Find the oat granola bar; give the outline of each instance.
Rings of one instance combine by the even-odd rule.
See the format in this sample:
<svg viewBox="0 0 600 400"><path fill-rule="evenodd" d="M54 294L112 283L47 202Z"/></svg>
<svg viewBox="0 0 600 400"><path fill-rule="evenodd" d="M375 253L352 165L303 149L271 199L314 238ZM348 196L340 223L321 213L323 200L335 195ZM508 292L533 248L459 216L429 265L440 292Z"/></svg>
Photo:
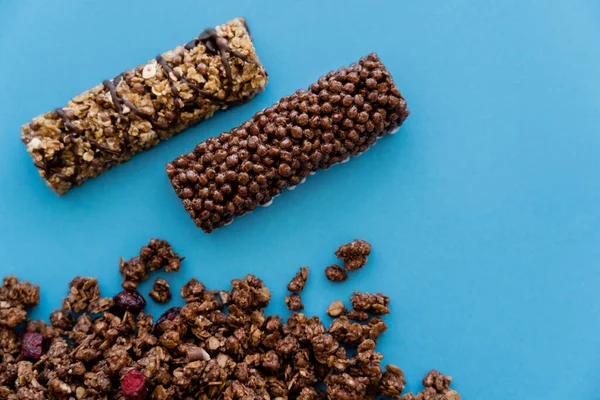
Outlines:
<svg viewBox="0 0 600 400"><path fill-rule="evenodd" d="M406 103L385 67L375 54L370 54L351 66L333 71L322 77L307 90L300 90L257 114L241 126L200 143L191 153L180 156L167 165L167 172L176 193L196 224L206 232L210 232L253 210L260 205L269 205L273 198L303 182L308 175L346 160L352 155L359 155L375 143L378 138L396 131L409 114Z"/></svg>
<svg viewBox="0 0 600 400"><path fill-rule="evenodd" d="M119 164L211 116L217 111L245 102L264 89L267 82L267 75L255 52L245 19L237 18L213 29L208 29L186 45L179 46L134 69L126 71L73 98L66 106L37 117L22 127L22 138L41 176L54 191L60 195Z"/></svg>

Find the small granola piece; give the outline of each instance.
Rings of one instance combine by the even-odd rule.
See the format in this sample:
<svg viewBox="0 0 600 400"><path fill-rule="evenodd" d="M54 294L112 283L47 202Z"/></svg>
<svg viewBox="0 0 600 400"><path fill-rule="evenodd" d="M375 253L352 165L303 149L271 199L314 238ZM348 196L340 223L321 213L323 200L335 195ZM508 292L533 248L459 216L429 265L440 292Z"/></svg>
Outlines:
<svg viewBox="0 0 600 400"><path fill-rule="evenodd" d="M67 296L63 301L63 308L74 312L75 313L79 313L87 309L90 303L94 302L100 298L100 289L96 278L83 277L79 276L72 280L69 285L69 292Z"/></svg>
<svg viewBox="0 0 600 400"><path fill-rule="evenodd" d="M126 262L121 258L120 262L119 271L123 278L122 287L126 290L133 290L137 288L139 282L149 279L149 273L144 262L140 257L136 256Z"/></svg>
<svg viewBox="0 0 600 400"><path fill-rule="evenodd" d="M24 359L34 360L38 360L41 356L43 352L43 336L41 333L31 332L26 332L23 336L22 342L21 355Z"/></svg>
<svg viewBox="0 0 600 400"><path fill-rule="evenodd" d="M59 329L66 330L70 330L73 326L74 321L73 314L69 311L65 310L61 308L52 312L50 315L50 321L53 326Z"/></svg>
<svg viewBox="0 0 600 400"><path fill-rule="evenodd" d="M27 315L26 308L34 307L40 302L39 287L30 283L25 281L21 282L14 276L9 276L4 278L2 286L0 286L0 324L12 328L16 326L25 320Z"/></svg>
<svg viewBox="0 0 600 400"><path fill-rule="evenodd" d="M388 307L390 302L390 298L380 293L376 294L355 292L350 298L353 308L358 311L362 311L370 313L376 315L383 315L391 313Z"/></svg>
<svg viewBox="0 0 600 400"><path fill-rule="evenodd" d="M336 264L333 264L325 268L325 274L328 280L332 281L333 282L340 282L345 281L349 278L348 277L346 270Z"/></svg>
<svg viewBox="0 0 600 400"><path fill-rule="evenodd" d="M185 301L187 303L198 301L203 298L202 296L206 289L206 286L200 282L195 278L191 278L181 289L180 295Z"/></svg>
<svg viewBox="0 0 600 400"><path fill-rule="evenodd" d="M123 278L122 287L127 290L135 290L140 282L149 279L149 273L164 268L166 272L175 272L180 270L181 262L185 259L174 252L170 244L164 240L153 238L147 245L142 247L138 256L134 257L126 262L121 258L119 270Z"/></svg>
<svg viewBox="0 0 600 400"><path fill-rule="evenodd" d="M367 242L356 238L353 242L340 246L335 254L340 260L344 261L344 268L349 271L352 271L360 269L366 265L368 257L371 252L371 245Z"/></svg>
<svg viewBox="0 0 600 400"><path fill-rule="evenodd" d="M135 315L142 311L146 305L146 301L140 293L136 291L122 291L113 297L114 302L114 306L119 312L124 313L127 311Z"/></svg>
<svg viewBox="0 0 600 400"><path fill-rule="evenodd" d="M8 276L4 278L2 286L0 286L0 301L4 301L10 303L13 307L22 308L32 308L39 304L40 301L39 286L26 281L19 282L15 276Z"/></svg>
<svg viewBox="0 0 600 400"><path fill-rule="evenodd" d="M448 390L452 381L452 377L443 375L443 374L436 370L431 370L423 379L422 383L424 387L431 387L435 389L439 393L443 393Z"/></svg>
<svg viewBox="0 0 600 400"><path fill-rule="evenodd" d="M143 400L146 396L147 391L145 379L144 375L137 370L133 369L124 374L121 380L121 389L123 396L126 400Z"/></svg>
<svg viewBox="0 0 600 400"><path fill-rule="evenodd" d="M379 383L379 390L383 396L388 397L395 399L400 399L400 396L405 386L406 382L403 371L399 368L393 365L388 364L380 382Z"/></svg>
<svg viewBox="0 0 600 400"><path fill-rule="evenodd" d="M180 270L181 262L185 259L176 253L175 253L171 246L167 241L159 239L151 239L147 246L142 247L140 251L140 257L146 264L150 271L155 271L164 268L166 272L176 272Z"/></svg>
<svg viewBox="0 0 600 400"><path fill-rule="evenodd" d="M332 302L328 308L327 309L327 314L331 317L338 317L344 314L346 310L343 302L339 300L335 300L337 301Z"/></svg>
<svg viewBox="0 0 600 400"><path fill-rule="evenodd" d="M164 312L158 319L155 324L154 332L156 336L160 336L165 332L161 326L163 322L168 321L172 321L181 314L181 307L172 307Z"/></svg>
<svg viewBox="0 0 600 400"><path fill-rule="evenodd" d="M171 300L172 296L170 287L169 283L165 279L157 278L154 283L152 291L149 292L149 296L155 301L159 303L165 303Z"/></svg>
<svg viewBox="0 0 600 400"><path fill-rule="evenodd" d="M115 301L111 298L101 298L99 299L91 302L88 307L88 312L91 314L97 314L110 310L113 306Z"/></svg>
<svg viewBox="0 0 600 400"><path fill-rule="evenodd" d="M286 296L284 300L287 307L290 311L294 311L303 310L304 308L300 294L296 293L294 293L289 296Z"/></svg>
<svg viewBox="0 0 600 400"><path fill-rule="evenodd" d="M364 311L359 311L355 309L353 309L349 311L347 315L348 319L356 321L365 321L369 319L369 314Z"/></svg>
<svg viewBox="0 0 600 400"><path fill-rule="evenodd" d="M366 378L360 377L355 378L346 373L339 375L329 375L325 381L327 391L328 399L335 400L362 400L367 399L367 389L370 381Z"/></svg>
<svg viewBox="0 0 600 400"><path fill-rule="evenodd" d="M409 393L403 396L402 395L402 400L461 400L460 395L456 391L449 388L452 378L448 376L445 376L438 371L432 370L427 374L423 380L424 390L416 395Z"/></svg>
<svg viewBox="0 0 600 400"><path fill-rule="evenodd" d="M309 267L301 267L299 272L296 273L296 274L288 284L287 287L288 291L293 292L300 293L305 287L308 277Z"/></svg>

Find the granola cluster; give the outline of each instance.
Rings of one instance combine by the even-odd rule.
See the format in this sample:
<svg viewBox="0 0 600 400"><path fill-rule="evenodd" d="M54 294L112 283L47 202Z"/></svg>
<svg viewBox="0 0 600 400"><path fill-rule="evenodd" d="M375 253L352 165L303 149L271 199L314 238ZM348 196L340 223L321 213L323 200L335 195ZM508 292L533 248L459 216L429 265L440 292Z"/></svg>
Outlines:
<svg viewBox="0 0 600 400"><path fill-rule="evenodd" d="M294 311L299 311L304 309L304 305L300 294L304 289L308 280L309 267L301 267L300 269L288 284L287 287L288 291L292 292L292 295L286 296L284 300L289 310Z"/></svg>
<svg viewBox="0 0 600 400"><path fill-rule="evenodd" d="M0 287L0 326L5 326L12 328L16 326L25 320L27 313L27 308L35 307L40 302L39 286L26 282L19 282L15 276L9 276L4 278L3 283Z"/></svg>
<svg viewBox="0 0 600 400"><path fill-rule="evenodd" d="M184 46L179 46L134 69L125 72L73 98L66 106L37 117L22 127L22 139L41 176L54 191L60 195L119 164L211 116L216 112L246 101L263 90L267 82L267 74L258 59L245 21L240 17L213 29L206 29L200 36Z"/></svg>
<svg viewBox="0 0 600 400"><path fill-rule="evenodd" d="M388 328L381 317L389 312L390 299L386 295L355 292L350 298L351 310L340 300L332 303L326 311L333 319L328 326L317 317L294 312L287 319L264 313L271 300L271 291L253 274L241 279L233 279L228 290L210 290L194 277L180 289L185 306L170 308L156 319L144 312L146 301L136 290L126 290L110 298L102 297L96 279L79 277L72 280L62 308L52 313L49 324L39 321L26 320L22 332L7 326L0 326L0 399L121 399L130 400L153 399L243 399L358 400L384 398L411 400L460 400L459 394L449 388L451 378L432 370L423 381L425 390L417 395L409 394L401 397L406 382L402 370L392 364L382 365L383 354L377 351L377 340ZM0 291L2 299L12 299L14 305L33 305L38 302L37 288L7 277ZM308 281L308 268L303 266L290 282L288 306L293 309ZM160 294L167 283L157 279L154 291ZM360 313L360 318L351 319L352 313Z"/></svg>
<svg viewBox="0 0 600 400"><path fill-rule="evenodd" d="M167 272L175 272L180 270L181 263L184 259L175 252L167 241L159 239L151 239L149 243L140 249L139 256L134 257L128 261L121 259L119 269L120 273L123 278L122 287L126 290L135 290L140 282L148 279L150 273L163 268Z"/></svg>
<svg viewBox="0 0 600 400"><path fill-rule="evenodd" d="M422 382L424 387L424 390L417 394L409 393L402 396L401 400L461 400L460 395L454 390L449 388L452 381L452 377L444 375L438 371L432 369L424 378Z"/></svg>
<svg viewBox="0 0 600 400"><path fill-rule="evenodd" d="M180 156L168 164L166 170L175 191L197 226L209 233L227 224L237 217L252 211L260 205L269 205L273 198L303 182L310 174L329 167L366 151L381 137L396 130L409 115L406 103L385 67L376 54L370 54L351 66L333 71L320 78L306 90L300 90L255 115L238 127L198 144L192 152Z"/></svg>
<svg viewBox="0 0 600 400"><path fill-rule="evenodd" d="M335 282L347 281L348 277L347 271L355 271L363 268L366 264L371 251L371 244L361 239L355 239L354 241L340 246L335 253L336 257L344 263L343 267L336 264L333 264L325 268L325 274L328 280Z"/></svg>

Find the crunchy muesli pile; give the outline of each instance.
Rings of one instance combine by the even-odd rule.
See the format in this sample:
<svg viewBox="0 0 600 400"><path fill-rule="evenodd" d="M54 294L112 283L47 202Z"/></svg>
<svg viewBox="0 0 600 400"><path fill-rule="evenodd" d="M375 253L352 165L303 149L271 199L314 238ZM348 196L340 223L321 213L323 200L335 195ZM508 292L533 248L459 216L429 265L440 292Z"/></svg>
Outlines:
<svg viewBox="0 0 600 400"><path fill-rule="evenodd" d="M185 306L171 308L156 319L143 312L147 300L135 290L125 290L112 297L102 297L97 280L78 276L71 283L62 308L52 313L49 324L22 318L23 324L0 324L0 399L156 399L289 399L312 400L323 399L344 400L386 398L400 399L405 383L403 371L394 365L382 365L383 354L377 352L377 339L388 329L381 316L389 313L389 299L386 295L355 292L350 299L350 310L339 300L332 303L326 311L333 319L328 327L318 318L295 312L285 320L280 316L264 314L272 294L257 276L248 275L244 278L232 280L229 290L210 290L194 277L180 289ZM8 276L0 289L0 300L20 310L39 303L39 288ZM423 381L426 390L417 395L409 394L401 398L407 400L460 400L459 395L448 387L452 379L432 370ZM288 305L295 304L308 279L308 268L302 267L287 287L291 293Z"/></svg>

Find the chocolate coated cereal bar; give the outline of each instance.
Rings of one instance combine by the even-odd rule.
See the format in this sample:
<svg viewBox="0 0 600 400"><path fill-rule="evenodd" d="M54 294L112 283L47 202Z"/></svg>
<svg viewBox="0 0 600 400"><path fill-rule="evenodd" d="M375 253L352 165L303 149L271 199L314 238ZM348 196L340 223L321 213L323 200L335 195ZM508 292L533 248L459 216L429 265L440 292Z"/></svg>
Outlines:
<svg viewBox="0 0 600 400"><path fill-rule="evenodd" d="M60 195L94 177L142 152L211 116L217 111L246 101L265 88L268 76L258 59L245 20L239 17L213 29L207 29L194 40L158 56L146 64L125 72L73 98L66 106L37 117L22 127L22 138L40 174L51 188Z"/></svg>
<svg viewBox="0 0 600 400"><path fill-rule="evenodd" d="M210 232L253 210L260 205L267 205L285 189L291 189L303 182L308 175L346 160L352 155L358 155L366 150L385 134L394 132L409 115L406 103L385 67L375 54L370 54L351 66L333 71L322 77L307 90L300 90L259 113L239 127L198 144L193 152L180 156L166 166L167 172L176 193L197 225L206 232Z"/></svg>

